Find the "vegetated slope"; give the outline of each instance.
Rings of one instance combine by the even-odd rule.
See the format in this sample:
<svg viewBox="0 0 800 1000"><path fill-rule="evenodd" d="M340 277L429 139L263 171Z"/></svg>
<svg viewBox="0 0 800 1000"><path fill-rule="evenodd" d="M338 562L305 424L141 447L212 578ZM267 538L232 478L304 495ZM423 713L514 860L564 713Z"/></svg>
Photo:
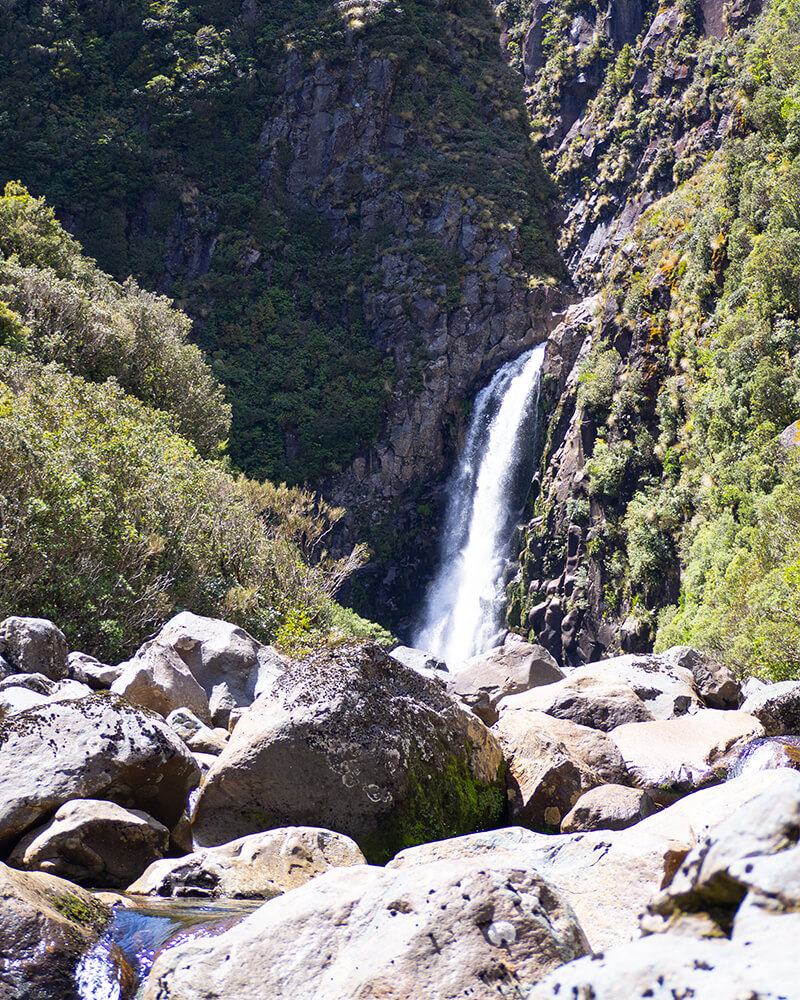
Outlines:
<svg viewBox="0 0 800 1000"><path fill-rule="evenodd" d="M193 335L227 389L233 412L229 451L236 468L292 483L313 483L348 511L344 543L369 532L375 573L362 591L365 604L404 607L418 598L420 574L434 558L439 484L454 456L472 397L502 363L545 336L562 301L556 285L566 277L553 238L554 190L531 140L519 80L504 60L492 7L483 0L268 0L249 0L241 6L211 0L42 4L33 0L16 0L0 9L0 88L5 142L0 150L0 177L20 180L50 203L103 269L168 294L194 319Z"/></svg>
<svg viewBox="0 0 800 1000"><path fill-rule="evenodd" d="M520 630L542 636L572 663L612 649L643 649L685 641L717 652L742 670L776 678L800 675L800 509L797 490L800 483L800 297L800 4L778 0L750 25L714 38L675 34L672 51L683 51L683 64L670 63L640 40L621 75L619 59L608 71L600 92L573 137L560 154L563 183L583 157L592 166L598 133L604 134L604 162L620 158L633 138L616 128L619 121L647 123L659 106L666 139L677 153L669 177L662 163L662 185L676 191L633 210L621 178L605 177L605 189L588 188L620 206L604 225L609 248L588 255L581 250L579 217L564 237L587 289L599 292L593 317L587 325L584 357L551 427L535 515L524 535L519 573L511 588L510 622ZM685 3L658 13L648 33L673 17L697 14ZM699 99L709 126L691 118ZM709 138L705 151L696 145L703 132ZM688 161L680 151L695 148Z"/></svg>
<svg viewBox="0 0 800 1000"><path fill-rule="evenodd" d="M18 0L0 12L4 142L0 171L44 195L105 269L170 293L199 321L196 333L230 392L234 416L230 451L239 468L296 482L318 480L373 443L394 397L420 394L441 351L430 355L432 326L447 324L460 307L500 315L488 293L502 281L562 273L544 217L551 189L528 139L521 100L499 51L490 8L480 0L343 3L309 0L231 5L217 2L87 3L75 0L54 7ZM471 391L481 365L466 373ZM504 339L501 322L488 347Z"/></svg>
<svg viewBox="0 0 800 1000"><path fill-rule="evenodd" d="M197 348L185 342L190 321L161 298L145 293L131 280L121 287L98 269L58 224L50 208L19 185L9 184L0 202L0 614L28 614L52 618L64 629L72 646L111 659L137 647L146 633L179 608L225 617L286 648L318 644L335 628L350 634L372 631L370 625L338 607L332 599L337 586L364 555L358 547L349 559L333 561L319 551L325 533L342 513L299 490L232 476L223 462L205 456L219 455L230 417L221 390Z"/></svg>

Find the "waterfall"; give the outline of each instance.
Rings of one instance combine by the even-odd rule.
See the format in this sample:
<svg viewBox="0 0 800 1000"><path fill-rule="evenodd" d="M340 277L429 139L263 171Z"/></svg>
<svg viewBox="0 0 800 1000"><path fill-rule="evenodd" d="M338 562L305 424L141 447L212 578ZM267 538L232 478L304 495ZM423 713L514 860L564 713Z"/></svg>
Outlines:
<svg viewBox="0 0 800 1000"><path fill-rule="evenodd" d="M444 659L451 667L491 647L498 636L504 605L504 573L514 527L520 515L534 467L537 431L540 376L545 350L544 343L500 369L488 385L477 396L463 452L447 488L446 511L442 535L440 568L428 591L414 645Z"/></svg>

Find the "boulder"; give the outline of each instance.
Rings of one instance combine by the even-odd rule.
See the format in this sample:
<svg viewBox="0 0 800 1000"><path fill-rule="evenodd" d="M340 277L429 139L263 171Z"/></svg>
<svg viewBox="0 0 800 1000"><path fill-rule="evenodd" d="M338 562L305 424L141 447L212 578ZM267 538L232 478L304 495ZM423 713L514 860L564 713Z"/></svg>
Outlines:
<svg viewBox="0 0 800 1000"><path fill-rule="evenodd" d="M627 684L642 701L653 719L669 719L695 712L703 706L699 699L691 670L667 657L650 654L627 654L577 667L570 672L569 677L576 684L583 678L604 678L610 683Z"/></svg>
<svg viewBox="0 0 800 1000"><path fill-rule="evenodd" d="M766 790L779 788L786 772L772 771L736 779L714 787L698 791L629 828L618 831L601 831L553 836L514 829L480 833L403 850L386 867L412 867L440 859L470 858L494 853L511 856L517 864L540 872L570 903L593 950L599 952L640 935L639 917L655 894L667 885L692 847L705 836L708 829Z"/></svg>
<svg viewBox="0 0 800 1000"><path fill-rule="evenodd" d="M329 1000L385 997L394 1000L495 1000L499 996L522 995L522 989L562 963L587 952L587 944L568 906L543 877L518 865L507 855L500 858L440 862L407 870L389 870L365 866L331 871L264 905L225 933L165 949L157 956L143 992L143 1000L206 1000L208 983L213 983L215 996L245 1000L296 1000L301 997Z"/></svg>
<svg viewBox="0 0 800 1000"><path fill-rule="evenodd" d="M501 699L543 685L551 684L565 677L555 660L544 647L520 641L495 647L486 652L467 661L453 677L452 690L488 725L493 725L498 719L497 706Z"/></svg>
<svg viewBox="0 0 800 1000"><path fill-rule="evenodd" d="M166 854L169 846L169 830L144 812L125 809L115 803L101 800L77 799L66 803L59 808L49 823L32 831L23 837L9 856L9 865L26 870L46 871L85 886L123 889L152 863Z"/></svg>
<svg viewBox="0 0 800 1000"><path fill-rule="evenodd" d="M92 694L92 689L86 685L71 679L55 682L41 674L19 675L15 674L0 683L0 719L25 711L31 708L62 701L82 698Z"/></svg>
<svg viewBox="0 0 800 1000"><path fill-rule="evenodd" d="M416 648L405 646L397 646L390 651L390 655L405 666L423 674L429 671L439 671L443 673L448 673L448 666L441 660L429 653Z"/></svg>
<svg viewBox="0 0 800 1000"><path fill-rule="evenodd" d="M643 925L648 932L668 930L677 923L686 931L688 915L698 915L704 934L711 923L715 934L729 934L741 902L752 889L762 897L761 908L766 897L771 897L770 912L792 912L800 906L800 848L796 848L800 835L800 774L793 771L782 771L775 775L768 790L752 799L711 829L690 852L669 886L650 903Z"/></svg>
<svg viewBox="0 0 800 1000"><path fill-rule="evenodd" d="M687 646L676 646L668 649L661 654L661 659L676 666L685 668L691 671L697 691L706 707L724 710L733 710L738 708L742 700L742 686L730 669L712 657Z"/></svg>
<svg viewBox="0 0 800 1000"><path fill-rule="evenodd" d="M749 741L763 734L763 728L755 717L742 711L726 711L706 709L692 715L677 719L622 725L608 734L617 745L628 769L640 786L647 788L672 788L688 790L715 780L715 765L725 776L728 761L735 758Z"/></svg>
<svg viewBox="0 0 800 1000"><path fill-rule="evenodd" d="M535 710L560 719L566 719L577 724L604 731L608 731L626 723L651 721L653 716L633 689L626 683L609 680L606 675L596 674L583 670L579 675L576 670L563 680L532 689L523 693L504 698L499 707L501 713L518 709Z"/></svg>
<svg viewBox="0 0 800 1000"><path fill-rule="evenodd" d="M614 778L624 779L626 772L620 754L614 743L602 733L536 712L510 709L504 712L492 731L500 743L508 768L507 778L511 820L538 829L558 830L562 819L585 791ZM592 768L596 761L599 771Z"/></svg>
<svg viewBox="0 0 800 1000"><path fill-rule="evenodd" d="M669 886L651 902L641 924L648 936L608 950L591 960L581 959L549 974L527 995L532 1000L561 1000L564 996L614 1000L625 997L651 997L660 1000L672 1000L676 997L719 998L757 997L772 1000L795 996L797 934L800 930L800 846L800 775L793 772L771 773L768 790L740 806L698 841Z"/></svg>
<svg viewBox="0 0 800 1000"><path fill-rule="evenodd" d="M618 830L625 829L637 823L642 819L656 812L658 807L652 797L646 791L617 784L604 784L590 789L580 796L570 812L563 819L561 825L561 833L570 833L595 830Z"/></svg>
<svg viewBox="0 0 800 1000"><path fill-rule="evenodd" d="M742 705L741 711L750 713L757 718L764 728L764 733L769 736L778 735L800 735L800 681L787 681L767 685L748 697Z"/></svg>
<svg viewBox="0 0 800 1000"><path fill-rule="evenodd" d="M127 662L117 665L110 665L102 663L94 657L79 651L73 651L68 654L68 667L70 676L75 679L87 684L95 690L107 689L111 687L112 683L119 677Z"/></svg>
<svg viewBox="0 0 800 1000"><path fill-rule="evenodd" d="M746 949L726 939L706 940L675 934L650 936L613 948L594 958L584 958L566 965L545 977L526 995L526 1000L555 1000L590 997L594 1000L625 1000L642 997L652 1000L674 1000L679 997L697 1000L756 1000L778 1000L792 996L786 986L796 981L796 946L791 935L779 936L771 944Z"/></svg>
<svg viewBox="0 0 800 1000"><path fill-rule="evenodd" d="M129 808L141 809L169 827L175 826L185 808L189 791L198 783L199 771L188 749L159 716L140 709L115 696L96 693L87 698L50 704L9 717L0 724L0 844L8 844L72 798L106 798Z"/></svg>
<svg viewBox="0 0 800 1000"><path fill-rule="evenodd" d="M341 832L353 837L370 860L385 860L407 844L495 824L502 816L504 801L502 754L495 738L477 718L453 700L440 685L399 664L374 643L330 648L288 668L271 689L243 714L228 743L202 784L192 819L195 840L199 846L212 846L263 830L290 825L316 826Z"/></svg>
<svg viewBox="0 0 800 1000"><path fill-rule="evenodd" d="M203 723L187 708L181 708L173 711L167 716L167 722L192 751L196 754L208 754L217 755L222 752L230 735L227 730L213 729Z"/></svg>
<svg viewBox="0 0 800 1000"><path fill-rule="evenodd" d="M0 996L7 1000L79 1000L88 994L79 991L81 965L87 953L111 919L111 911L88 892L68 882L47 874L16 872L0 863ZM112 968L116 981L116 996L126 1000L136 991L131 970L122 963Z"/></svg>
<svg viewBox="0 0 800 1000"><path fill-rule="evenodd" d="M50 621L46 619L11 616L0 622L0 653L15 671L21 673L41 673L55 681L68 677L67 654L67 646L64 634Z"/></svg>
<svg viewBox="0 0 800 1000"><path fill-rule="evenodd" d="M140 649L136 656L142 656L150 645L172 650L181 658L208 697L209 708L214 725L228 728L231 715L238 708L249 706L259 694L265 692L282 672L287 662L271 647L260 644L241 628L226 622L183 612L171 619L151 642Z"/></svg>
<svg viewBox="0 0 800 1000"><path fill-rule="evenodd" d="M184 897L268 899L301 885L332 868L366 864L365 858L355 842L345 836L327 830L305 827L294 827L274 830L241 838L228 844L195 852L181 858L156 861L128 888L128 893L166 897Z"/></svg>
<svg viewBox="0 0 800 1000"><path fill-rule="evenodd" d="M204 722L210 722L209 702L207 693L198 683L185 663L174 649L154 641L145 647L131 660L119 665L121 673L111 686L111 692L125 698L133 704L148 708L165 718L177 708L187 708Z"/></svg>

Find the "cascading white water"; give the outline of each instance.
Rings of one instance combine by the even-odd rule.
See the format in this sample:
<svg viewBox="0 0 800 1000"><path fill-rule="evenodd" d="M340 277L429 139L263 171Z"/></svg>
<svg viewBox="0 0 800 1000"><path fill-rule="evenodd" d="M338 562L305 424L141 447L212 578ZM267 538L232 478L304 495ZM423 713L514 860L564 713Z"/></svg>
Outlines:
<svg viewBox="0 0 800 1000"><path fill-rule="evenodd" d="M421 624L414 637L414 645L439 657L452 667L490 647L497 636L504 604L503 574L508 558L511 538L533 471L540 378L546 345L541 345L504 366L477 396L465 445L456 471L449 483L439 570L427 593Z"/></svg>

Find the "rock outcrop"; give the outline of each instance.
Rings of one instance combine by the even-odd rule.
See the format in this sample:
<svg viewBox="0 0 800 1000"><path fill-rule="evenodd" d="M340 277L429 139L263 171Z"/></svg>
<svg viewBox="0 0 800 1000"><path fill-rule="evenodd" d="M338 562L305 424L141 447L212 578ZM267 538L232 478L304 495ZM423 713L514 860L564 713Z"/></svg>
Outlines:
<svg viewBox="0 0 800 1000"><path fill-rule="evenodd" d="M252 833L289 825L321 826L347 834L356 841L370 860L385 860L407 843L496 824L502 818L504 799L502 754L496 741L482 723L447 694L441 685L399 664L374 644L335 648L288 667L271 688L243 713L226 747L204 779L192 818L193 833L199 845L212 846Z"/></svg>

